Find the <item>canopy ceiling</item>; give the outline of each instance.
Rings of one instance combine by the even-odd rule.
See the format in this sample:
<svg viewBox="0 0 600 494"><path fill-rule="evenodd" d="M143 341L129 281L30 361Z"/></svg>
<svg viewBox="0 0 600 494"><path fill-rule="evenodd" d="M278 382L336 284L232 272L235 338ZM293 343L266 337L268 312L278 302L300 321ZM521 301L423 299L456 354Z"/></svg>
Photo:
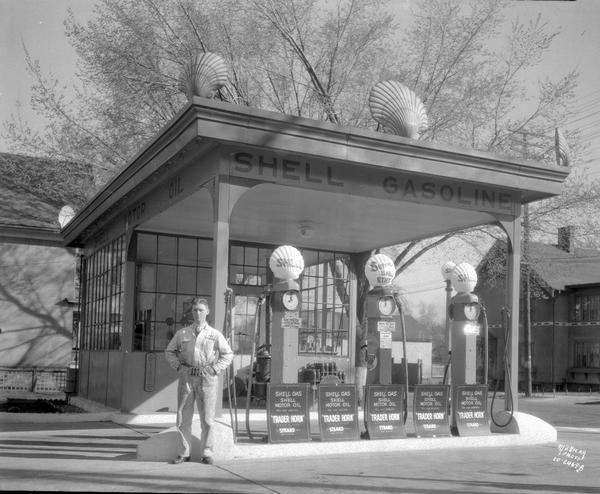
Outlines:
<svg viewBox="0 0 600 494"><path fill-rule="evenodd" d="M365 197L357 197L269 184L262 184L247 191L239 200L233 209L230 227L230 239L257 243L276 244L289 244L297 246L348 252L359 252L400 243L494 221L494 217L486 213ZM206 191L200 191L140 225L139 229L196 236L211 237L213 232L212 213L211 195ZM315 229L312 235L306 238L302 236L300 227L308 223Z"/></svg>

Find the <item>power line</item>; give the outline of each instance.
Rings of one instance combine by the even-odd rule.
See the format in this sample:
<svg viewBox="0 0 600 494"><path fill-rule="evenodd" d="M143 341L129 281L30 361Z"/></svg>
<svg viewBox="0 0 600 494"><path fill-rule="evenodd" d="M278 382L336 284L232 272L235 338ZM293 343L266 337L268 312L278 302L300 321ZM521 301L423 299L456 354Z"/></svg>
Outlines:
<svg viewBox="0 0 600 494"><path fill-rule="evenodd" d="M596 109L600 108L600 98L598 101L594 100L593 102L583 104L575 106L569 107L567 111L570 116L576 116L580 114L585 114Z"/></svg>
<svg viewBox="0 0 600 494"><path fill-rule="evenodd" d="M582 116L568 120L566 120L565 124L571 125L577 122L591 118L596 117L594 116L600 115L600 109L599 109L597 110L596 110L592 113L588 115Z"/></svg>
<svg viewBox="0 0 600 494"><path fill-rule="evenodd" d="M600 89L595 89L587 93L585 93L575 99L582 99L592 97L593 95L600 94Z"/></svg>

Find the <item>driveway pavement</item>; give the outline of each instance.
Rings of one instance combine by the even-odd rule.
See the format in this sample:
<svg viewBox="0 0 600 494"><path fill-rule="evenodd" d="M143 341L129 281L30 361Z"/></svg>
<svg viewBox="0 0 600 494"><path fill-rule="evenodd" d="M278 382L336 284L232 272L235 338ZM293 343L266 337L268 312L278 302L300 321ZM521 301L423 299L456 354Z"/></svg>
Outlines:
<svg viewBox="0 0 600 494"><path fill-rule="evenodd" d="M439 448L415 451L373 451L366 453L341 453L321 455L219 461L210 466L191 462L180 465L136 460L137 444L165 429L169 424L122 425L104 421L60 423L51 421L45 422L0 423L0 490L42 491L216 492L277 493L315 492L374 493L386 492L423 493L495 492L502 493L600 493L600 394L544 396L519 400L519 411L537 415L558 428L558 442L530 446L446 449L441 442Z"/></svg>
<svg viewBox="0 0 600 494"><path fill-rule="evenodd" d="M518 406L519 411L533 415L547 422L556 427L595 428L600 428L600 393L580 393L558 394L554 395L551 393L542 395L540 394L530 398L520 398ZM496 409L504 406L503 400L499 399L499 407L493 407Z"/></svg>

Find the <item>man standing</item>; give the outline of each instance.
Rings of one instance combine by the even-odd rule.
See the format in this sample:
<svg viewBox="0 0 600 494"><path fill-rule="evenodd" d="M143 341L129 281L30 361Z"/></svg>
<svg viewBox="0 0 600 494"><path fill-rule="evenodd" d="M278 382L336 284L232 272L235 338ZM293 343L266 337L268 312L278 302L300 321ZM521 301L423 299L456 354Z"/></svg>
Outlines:
<svg viewBox="0 0 600 494"><path fill-rule="evenodd" d="M229 366L233 358L233 353L222 333L207 324L206 319L210 311L207 299L196 297L192 300L192 312L194 323L177 331L165 349L165 356L170 366L177 370L179 379L177 413L176 423L181 439L179 455L172 463L177 464L189 461L192 435L191 428L195 402L197 406L201 425L201 447L202 463L213 464L213 429L217 398L220 394L218 387L218 374Z"/></svg>

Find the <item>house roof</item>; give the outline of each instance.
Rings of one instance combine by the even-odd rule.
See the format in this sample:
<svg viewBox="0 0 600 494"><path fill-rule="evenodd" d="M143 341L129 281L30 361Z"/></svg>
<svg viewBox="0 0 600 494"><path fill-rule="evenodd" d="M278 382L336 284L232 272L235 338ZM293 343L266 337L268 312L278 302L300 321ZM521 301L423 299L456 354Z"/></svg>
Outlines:
<svg viewBox="0 0 600 494"><path fill-rule="evenodd" d="M581 286L600 285L600 251L592 249L573 248L570 253L554 244L535 242L530 242L529 247L529 255L531 268L536 277L544 284L551 289L560 291ZM504 276L505 262L498 262L493 259L506 258L506 241L498 240L480 263L477 269L479 273L486 273L484 277Z"/></svg>
<svg viewBox="0 0 600 494"><path fill-rule="evenodd" d="M49 197L39 193L33 184L24 183L21 177L31 175L25 170L35 167L41 169L47 166L51 160L28 156L5 153L0 153L0 242L63 246L64 242L60 233L60 228L57 220L59 211L63 204L56 199L52 199L53 190ZM49 189L55 184L48 184ZM14 172L19 169L19 173Z"/></svg>
<svg viewBox="0 0 600 494"><path fill-rule="evenodd" d="M589 249L576 248L570 253L551 244L531 243L530 248L531 264L537 275L554 290L564 290L565 288L592 284L600 284L600 251Z"/></svg>
<svg viewBox="0 0 600 494"><path fill-rule="evenodd" d="M16 189L12 181L6 181L4 175L0 184L0 224L3 226L34 227L59 231L59 226L57 220L59 208L55 205L50 204L31 193Z"/></svg>

